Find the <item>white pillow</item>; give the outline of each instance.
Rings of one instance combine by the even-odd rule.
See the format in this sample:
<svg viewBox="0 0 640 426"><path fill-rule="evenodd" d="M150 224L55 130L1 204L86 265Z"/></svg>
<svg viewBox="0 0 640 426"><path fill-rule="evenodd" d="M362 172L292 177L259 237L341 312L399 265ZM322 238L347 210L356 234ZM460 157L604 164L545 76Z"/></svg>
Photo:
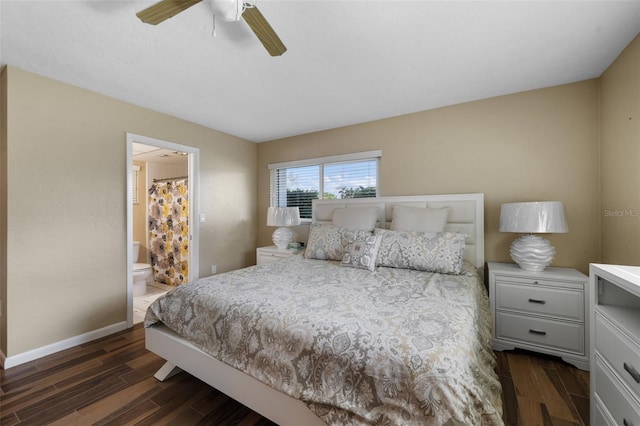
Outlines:
<svg viewBox="0 0 640 426"><path fill-rule="evenodd" d="M443 232L446 224L449 211L449 208L422 208L399 205L395 205L393 209L393 214L391 226L390 230L404 231L427 232Z"/></svg>
<svg viewBox="0 0 640 426"><path fill-rule="evenodd" d="M364 207L355 207L351 208L336 208L333 213L333 217L332 221L334 225L344 228L354 230L361 230L372 231L375 227L378 217L378 209L375 207L362 208Z"/></svg>

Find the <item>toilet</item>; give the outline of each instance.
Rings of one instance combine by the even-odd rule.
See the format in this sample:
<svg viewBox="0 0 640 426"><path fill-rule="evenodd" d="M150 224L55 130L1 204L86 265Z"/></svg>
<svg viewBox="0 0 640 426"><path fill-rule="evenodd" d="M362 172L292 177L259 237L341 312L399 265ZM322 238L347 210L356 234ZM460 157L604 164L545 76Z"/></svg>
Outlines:
<svg viewBox="0 0 640 426"><path fill-rule="evenodd" d="M135 263L138 261L140 246L140 241L133 241L133 250L132 257L134 261L133 268L133 293L134 297L146 295L147 290L146 286L148 278L152 275L152 269L151 265L144 263Z"/></svg>

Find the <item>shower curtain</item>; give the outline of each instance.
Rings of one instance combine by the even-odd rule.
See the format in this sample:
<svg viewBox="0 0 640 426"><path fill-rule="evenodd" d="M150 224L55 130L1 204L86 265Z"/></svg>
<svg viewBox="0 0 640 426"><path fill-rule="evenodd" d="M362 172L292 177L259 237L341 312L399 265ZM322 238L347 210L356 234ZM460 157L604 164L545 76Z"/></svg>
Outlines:
<svg viewBox="0 0 640 426"><path fill-rule="evenodd" d="M188 216L188 181L184 179L153 183L149 190L149 242L154 279L155 281L173 286L177 286L187 281L188 277L188 259L189 239Z"/></svg>

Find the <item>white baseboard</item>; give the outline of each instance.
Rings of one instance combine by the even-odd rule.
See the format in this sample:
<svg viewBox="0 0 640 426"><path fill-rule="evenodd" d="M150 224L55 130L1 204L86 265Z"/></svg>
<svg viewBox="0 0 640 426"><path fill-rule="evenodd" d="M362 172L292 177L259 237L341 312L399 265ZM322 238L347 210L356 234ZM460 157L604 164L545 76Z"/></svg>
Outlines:
<svg viewBox="0 0 640 426"><path fill-rule="evenodd" d="M6 357L0 350L0 360L2 368L7 369L47 356L66 349L98 339L121 331L127 328L127 321L118 323L96 330L51 344L12 356Z"/></svg>

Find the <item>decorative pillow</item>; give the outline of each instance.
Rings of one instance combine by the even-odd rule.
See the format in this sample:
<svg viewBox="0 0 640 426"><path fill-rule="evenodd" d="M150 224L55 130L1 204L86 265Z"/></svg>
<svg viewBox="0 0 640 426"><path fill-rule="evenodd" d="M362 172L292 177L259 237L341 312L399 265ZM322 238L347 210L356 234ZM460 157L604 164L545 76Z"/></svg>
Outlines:
<svg viewBox="0 0 640 426"><path fill-rule="evenodd" d="M372 231L350 230L333 225L313 223L310 228L309 236L305 253L305 258L324 260L342 260L346 246L348 245L350 241L372 235Z"/></svg>
<svg viewBox="0 0 640 426"><path fill-rule="evenodd" d="M333 213L333 217L332 221L334 225L353 230L362 230L373 231L377 221L378 209L374 207L365 208L361 207L355 207L351 208L336 208Z"/></svg>
<svg viewBox="0 0 640 426"><path fill-rule="evenodd" d="M449 211L449 208L422 208L399 205L395 205L393 209L393 213L391 226L391 230L406 231L433 232L443 232L446 224Z"/></svg>
<svg viewBox="0 0 640 426"><path fill-rule="evenodd" d="M380 235L382 239L376 260L376 266L410 269L449 274L461 274L464 254L466 235L458 232L413 232L376 229L375 235Z"/></svg>
<svg viewBox="0 0 640 426"><path fill-rule="evenodd" d="M342 265L352 267L366 269L373 271L375 268L376 262L375 262L381 240L380 236L369 236L362 238L358 238L350 242L345 250L342 260Z"/></svg>

